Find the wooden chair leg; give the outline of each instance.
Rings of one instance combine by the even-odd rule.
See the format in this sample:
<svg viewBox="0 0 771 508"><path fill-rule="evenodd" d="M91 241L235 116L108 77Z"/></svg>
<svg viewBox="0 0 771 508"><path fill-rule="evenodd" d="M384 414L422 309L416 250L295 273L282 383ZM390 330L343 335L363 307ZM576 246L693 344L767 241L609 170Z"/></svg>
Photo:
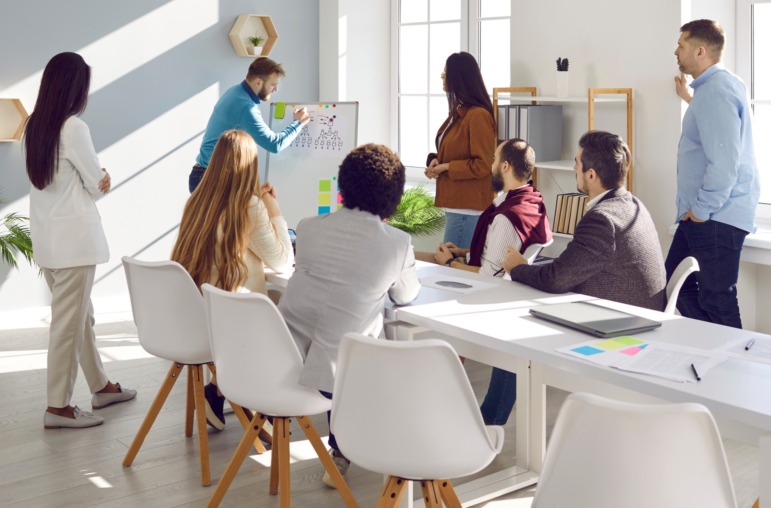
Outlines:
<svg viewBox="0 0 771 508"><path fill-rule="evenodd" d="M423 480L421 483L422 493L423 491L424 504L426 508L442 508L441 494L440 494L438 485L432 480Z"/></svg>
<svg viewBox="0 0 771 508"><path fill-rule="evenodd" d="M307 416L299 416L297 420L301 428L313 447L326 470L330 475L337 490L348 507L357 507L358 505L353 496L353 495L344 479L341 475L323 444L319 435L311 421Z"/></svg>
<svg viewBox="0 0 771 508"><path fill-rule="evenodd" d="M179 376L184 366L175 362L171 367L144 419L132 443L123 460L122 465L127 467L131 465L144 441L168 396Z"/></svg>
<svg viewBox="0 0 771 508"><path fill-rule="evenodd" d="M191 437L193 433L193 424L194 420L195 406L193 382L194 376L190 366L188 366L187 378L185 420L185 437Z"/></svg>
<svg viewBox="0 0 771 508"><path fill-rule="evenodd" d="M269 485L269 491L270 495L276 495L279 491L279 457L281 453L281 447L278 446L279 440L278 423L281 418L274 417L274 424L273 428L274 440L274 444L271 451L271 465Z"/></svg>
<svg viewBox="0 0 771 508"><path fill-rule="evenodd" d="M759 498L753 503L752 508L759 508L760 504L759 506Z"/></svg>
<svg viewBox="0 0 771 508"><path fill-rule="evenodd" d="M192 366L193 376L193 383L196 413L197 427L199 439L199 449L201 468L202 485L207 486L211 484L208 444L208 437L204 399L203 369L201 365Z"/></svg>
<svg viewBox="0 0 771 508"><path fill-rule="evenodd" d="M386 482L379 498L376 504L375 508L396 508L400 503L405 490L408 484L409 480L393 476L389 476Z"/></svg>
<svg viewBox="0 0 771 508"><path fill-rule="evenodd" d="M227 467L220 479L207 505L207 508L215 508L219 505L243 462L253 441L258 434L261 426L258 422L246 429L242 438Z"/></svg>
<svg viewBox="0 0 771 508"><path fill-rule="evenodd" d="M254 420L254 418L261 416L259 413L255 413L252 420L247 419L242 407L228 400L229 403L242 426L245 430L249 428ZM254 441L253 445L257 453L261 454L267 451L258 436ZM263 418L261 426L261 433L265 422L268 422L263 415Z"/></svg>
<svg viewBox="0 0 771 508"><path fill-rule="evenodd" d="M461 508L461 504L459 499L449 479L443 480L436 480L435 482L438 486L441 497L444 503L447 508Z"/></svg>
<svg viewBox="0 0 771 508"><path fill-rule="evenodd" d="M275 442L273 447L274 453L278 450L278 476L280 503L280 508L290 508L291 504L290 479L290 459L289 455L290 433L290 418L274 418L274 431ZM278 426L275 425L278 421Z"/></svg>

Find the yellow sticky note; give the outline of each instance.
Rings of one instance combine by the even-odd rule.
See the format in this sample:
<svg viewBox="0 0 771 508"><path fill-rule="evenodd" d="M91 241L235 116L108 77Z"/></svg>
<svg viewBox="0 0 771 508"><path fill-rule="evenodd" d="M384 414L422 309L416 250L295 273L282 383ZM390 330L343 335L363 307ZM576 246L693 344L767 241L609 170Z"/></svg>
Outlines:
<svg viewBox="0 0 771 508"><path fill-rule="evenodd" d="M330 194L326 193L324 194L319 194L318 197L318 204L321 205L330 205L331 201L330 200Z"/></svg>

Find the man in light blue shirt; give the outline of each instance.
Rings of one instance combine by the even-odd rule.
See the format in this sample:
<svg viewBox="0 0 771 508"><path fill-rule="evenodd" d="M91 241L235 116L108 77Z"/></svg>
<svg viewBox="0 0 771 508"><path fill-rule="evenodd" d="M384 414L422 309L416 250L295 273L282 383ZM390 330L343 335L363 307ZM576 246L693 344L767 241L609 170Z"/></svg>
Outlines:
<svg viewBox="0 0 771 508"><path fill-rule="evenodd" d="M189 177L189 191L193 192L202 178L214 148L221 134L227 130L236 129L243 130L250 134L259 146L273 153L277 153L287 147L296 137L309 120L309 115L304 107L293 112L294 121L279 133L273 132L264 121L259 106L261 102L269 100L272 93L277 91L280 77L285 76L285 72L280 64L267 57L259 57L251 63L245 80L227 90L219 100L215 106L206 128L198 156Z"/></svg>
<svg viewBox="0 0 771 508"><path fill-rule="evenodd" d="M723 29L716 22L709 20L696 20L683 25L675 54L682 74L675 78L677 94L690 104L683 119L682 132L678 149L676 202L679 225L666 261L667 278L671 277L678 264L687 256L696 257L701 270L688 279L681 290L677 306L683 316L740 328L741 322L736 289L741 251L746 234L755 231L754 220L760 189L753 142L751 109L745 84L720 64L725 38ZM692 75L693 97L687 92L685 74Z"/></svg>

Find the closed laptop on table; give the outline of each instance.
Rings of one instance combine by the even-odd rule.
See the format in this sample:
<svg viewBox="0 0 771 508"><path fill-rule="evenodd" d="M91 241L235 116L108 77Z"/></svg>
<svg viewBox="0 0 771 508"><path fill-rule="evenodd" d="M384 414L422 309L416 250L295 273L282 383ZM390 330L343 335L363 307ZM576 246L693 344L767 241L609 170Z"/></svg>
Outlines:
<svg viewBox="0 0 771 508"><path fill-rule="evenodd" d="M631 314L588 302L574 302L570 303L543 305L531 308L529 312L534 316L600 337L607 338L647 331L661 326L660 322L637 316Z"/></svg>

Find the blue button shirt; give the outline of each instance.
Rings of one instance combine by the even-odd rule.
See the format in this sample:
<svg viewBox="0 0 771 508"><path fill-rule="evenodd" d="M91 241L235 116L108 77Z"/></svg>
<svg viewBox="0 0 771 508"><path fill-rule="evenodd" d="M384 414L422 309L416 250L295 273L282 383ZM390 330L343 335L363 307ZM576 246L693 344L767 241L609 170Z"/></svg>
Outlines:
<svg viewBox="0 0 771 508"><path fill-rule="evenodd" d="M760 190L753 140L752 117L746 87L740 79L717 63L710 67L692 82L693 96L683 120L682 132L678 148L677 169L677 221L689 210L700 220L715 220L749 232L755 232L754 221Z"/></svg>
<svg viewBox="0 0 771 508"><path fill-rule="evenodd" d="M196 162L205 168L208 164L215 146L221 134L227 130L234 129L243 130L250 134L259 146L275 154L287 146L294 140L301 130L301 124L297 121L293 121L285 129L278 133L273 132L264 121L259 106L260 100L246 81L243 82L228 89L219 100L215 106L206 128L200 150Z"/></svg>

